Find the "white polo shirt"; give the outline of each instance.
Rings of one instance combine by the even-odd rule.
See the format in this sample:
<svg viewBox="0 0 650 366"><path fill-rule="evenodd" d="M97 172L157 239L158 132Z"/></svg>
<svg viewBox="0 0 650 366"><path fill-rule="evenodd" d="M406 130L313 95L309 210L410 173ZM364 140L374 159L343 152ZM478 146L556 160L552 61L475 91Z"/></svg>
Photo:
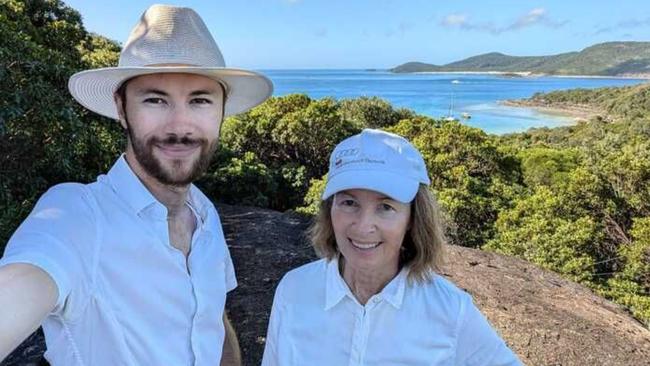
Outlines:
<svg viewBox="0 0 650 366"><path fill-rule="evenodd" d="M277 287L271 315L262 365L267 366L283 365L337 366L350 365L421 366L482 365L522 365L493 329L473 303L470 296L442 277L435 274L430 282L422 284L407 282L408 269L404 269L378 294L371 297L364 307L359 304L340 275L338 269L338 260L319 260L288 272Z"/></svg>
<svg viewBox="0 0 650 366"><path fill-rule="evenodd" d="M52 277L58 288L59 296L55 309L42 323L47 345L46 359L54 366L183 365L219 365L224 340L223 311L227 292L236 287L236 278L217 213L212 203L195 187L191 186L188 203L197 217L197 227L192 237L190 254L187 258L169 243L166 208L153 197L121 157L106 175L99 176L96 182L87 185L72 183L56 185L42 196L31 213L10 239L0 266L12 263L30 263L43 269Z"/></svg>

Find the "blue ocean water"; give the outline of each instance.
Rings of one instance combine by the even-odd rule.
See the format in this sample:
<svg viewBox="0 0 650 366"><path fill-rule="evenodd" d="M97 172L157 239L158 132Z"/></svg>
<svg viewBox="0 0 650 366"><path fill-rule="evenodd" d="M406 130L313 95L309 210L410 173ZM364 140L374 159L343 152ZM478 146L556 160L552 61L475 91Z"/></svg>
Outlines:
<svg viewBox="0 0 650 366"><path fill-rule="evenodd" d="M542 77L512 78L488 74L397 74L384 71L344 70L264 70L264 74L271 78L275 85L274 96L280 96L292 93L304 93L315 99L330 96L339 99L366 96L377 96L387 100L395 107L405 107L418 113L434 117L446 117L451 115L469 125L480 128L489 133L499 134L524 131L532 127L552 127L573 124L574 119L543 114L530 109L502 106L497 103L501 100L527 98L538 92L579 88L595 88L609 86L621 86L637 84L648 81L639 79ZM469 113L472 119L460 119L462 113Z"/></svg>

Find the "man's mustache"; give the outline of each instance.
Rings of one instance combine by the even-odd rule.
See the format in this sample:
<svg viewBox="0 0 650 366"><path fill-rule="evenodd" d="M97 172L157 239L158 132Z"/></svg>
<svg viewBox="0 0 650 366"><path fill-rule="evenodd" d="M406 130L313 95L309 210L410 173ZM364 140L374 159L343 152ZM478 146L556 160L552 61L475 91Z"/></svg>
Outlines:
<svg viewBox="0 0 650 366"><path fill-rule="evenodd" d="M173 145L184 145L188 146L205 145L207 144L207 139L196 138L192 138L187 136L180 137L176 135L170 135L165 138L152 137L149 142L150 144Z"/></svg>

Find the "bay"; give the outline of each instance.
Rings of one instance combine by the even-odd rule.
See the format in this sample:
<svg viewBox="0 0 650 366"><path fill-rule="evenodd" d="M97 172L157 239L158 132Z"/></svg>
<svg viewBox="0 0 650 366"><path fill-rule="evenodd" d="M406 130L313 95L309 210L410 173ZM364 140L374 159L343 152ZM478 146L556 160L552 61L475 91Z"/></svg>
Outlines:
<svg viewBox="0 0 650 366"><path fill-rule="evenodd" d="M408 74L398 74L384 71L348 70L262 70L274 83L274 96L281 96L293 93L304 93L312 98L333 97L337 99L352 98L364 96L375 96L385 99L395 107L407 108L421 114L437 118L451 116L468 125L480 128L489 133L498 134L524 131L533 127L555 127L576 123L572 118L543 114L532 109L504 106L497 103L502 100L527 98L538 92L545 92L578 88L596 88L600 87L633 85L648 81L641 79L575 77L507 77L491 74L428 73ZM462 112L471 115L470 119L461 118Z"/></svg>

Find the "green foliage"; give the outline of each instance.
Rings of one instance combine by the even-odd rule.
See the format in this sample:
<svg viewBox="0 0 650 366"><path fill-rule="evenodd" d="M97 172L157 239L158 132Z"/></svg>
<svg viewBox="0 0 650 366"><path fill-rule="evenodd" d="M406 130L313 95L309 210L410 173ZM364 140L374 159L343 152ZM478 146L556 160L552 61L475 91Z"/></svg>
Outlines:
<svg viewBox="0 0 650 366"><path fill-rule="evenodd" d="M601 291L603 294L612 298L630 308L633 314L638 318L645 322L646 326L650 328L650 217L636 218L630 232L634 241L623 244L619 247L619 254L622 259L622 270L618 272L606 282L608 286Z"/></svg>
<svg viewBox="0 0 650 366"><path fill-rule="evenodd" d="M361 97L359 98L343 100L340 104L340 111L343 119L354 122L358 127L377 128L384 128L392 126L396 124L401 120L414 117L414 113L405 109L394 110L392 106L386 101L377 97Z"/></svg>
<svg viewBox="0 0 650 366"><path fill-rule="evenodd" d="M428 118L419 117L404 120L389 130L410 139L423 155L432 183L432 187L442 207L448 216L449 230L447 234L453 242L461 245L475 247L483 245L493 234L493 227L499 208L507 204L495 193L501 190L495 186L501 184L518 185L521 175L516 158L497 148L495 140L479 129L466 126L456 122L437 121Z"/></svg>
<svg viewBox="0 0 650 366"><path fill-rule="evenodd" d="M566 275L577 281L591 280L590 273L595 261L590 254L591 250L590 246L598 239L597 225L590 216L577 217L566 212L566 202L555 192L543 186L536 189L535 193L530 196L519 199L514 208L501 212L496 223L496 237L486 244L485 248L497 251L504 254L517 256L544 267Z"/></svg>
<svg viewBox="0 0 650 366"><path fill-rule="evenodd" d="M549 186L553 185L565 180L570 172L577 167L580 161L578 152L574 150L563 150L544 148L533 148L524 150L520 153L521 165L525 184L530 187L534 187L542 185Z"/></svg>
<svg viewBox="0 0 650 366"><path fill-rule="evenodd" d="M650 291L650 217L636 218L630 232L633 238L633 242L627 245L622 245L619 249L619 253L625 260L624 268L619 275L629 280L637 282L645 291L642 293L648 294Z"/></svg>
<svg viewBox="0 0 650 366"><path fill-rule="evenodd" d="M100 172L105 171L115 158L122 142L122 133L116 124L88 113L75 103L67 91L67 80L72 73L90 66L83 56L103 53L103 57L91 57L93 66L103 66L116 60L118 46L110 41L88 35L83 27L79 13L58 1L27 1L5 0L0 3L0 108L0 168L2 173L0 204L0 252L17 225L27 214L36 198L51 185L64 181L89 181ZM94 44L91 48L83 45Z"/></svg>
<svg viewBox="0 0 650 366"><path fill-rule="evenodd" d="M262 163L254 152L247 152L241 157L225 157L224 161L220 162L216 170L212 170L201 179L201 185L204 191L209 192L210 195L216 197L222 202L239 205L245 205L267 207L278 187L273 175L266 165Z"/></svg>
<svg viewBox="0 0 650 366"><path fill-rule="evenodd" d="M650 84L644 83L645 84L623 87L610 87L594 89L584 89L580 88L576 89L556 91L545 93L537 93L527 100L529 102L535 105L546 106L561 106L565 105L576 106L584 106L601 111L605 114L606 119L625 120L649 119L650 115Z"/></svg>
<svg viewBox="0 0 650 366"><path fill-rule="evenodd" d="M232 151L235 156L241 156L249 151L255 152L260 162L266 166L276 183L276 190L263 206L280 210L292 209L301 205L308 190L310 180L323 176L327 172L328 158L335 145L345 138L359 132L365 125L359 125L360 120L353 122L343 117L341 103L329 98L313 100L305 95L295 94L282 97L275 97L246 113L226 119L222 128L221 145ZM211 193L215 197L220 198L216 191ZM393 113L392 108L386 111Z"/></svg>
<svg viewBox="0 0 650 366"><path fill-rule="evenodd" d="M324 176L320 179L311 179L309 189L304 199L304 206L298 207L296 210L297 212L309 215L314 215L318 213L320 205L322 198L321 198L325 188L327 177L328 176Z"/></svg>

